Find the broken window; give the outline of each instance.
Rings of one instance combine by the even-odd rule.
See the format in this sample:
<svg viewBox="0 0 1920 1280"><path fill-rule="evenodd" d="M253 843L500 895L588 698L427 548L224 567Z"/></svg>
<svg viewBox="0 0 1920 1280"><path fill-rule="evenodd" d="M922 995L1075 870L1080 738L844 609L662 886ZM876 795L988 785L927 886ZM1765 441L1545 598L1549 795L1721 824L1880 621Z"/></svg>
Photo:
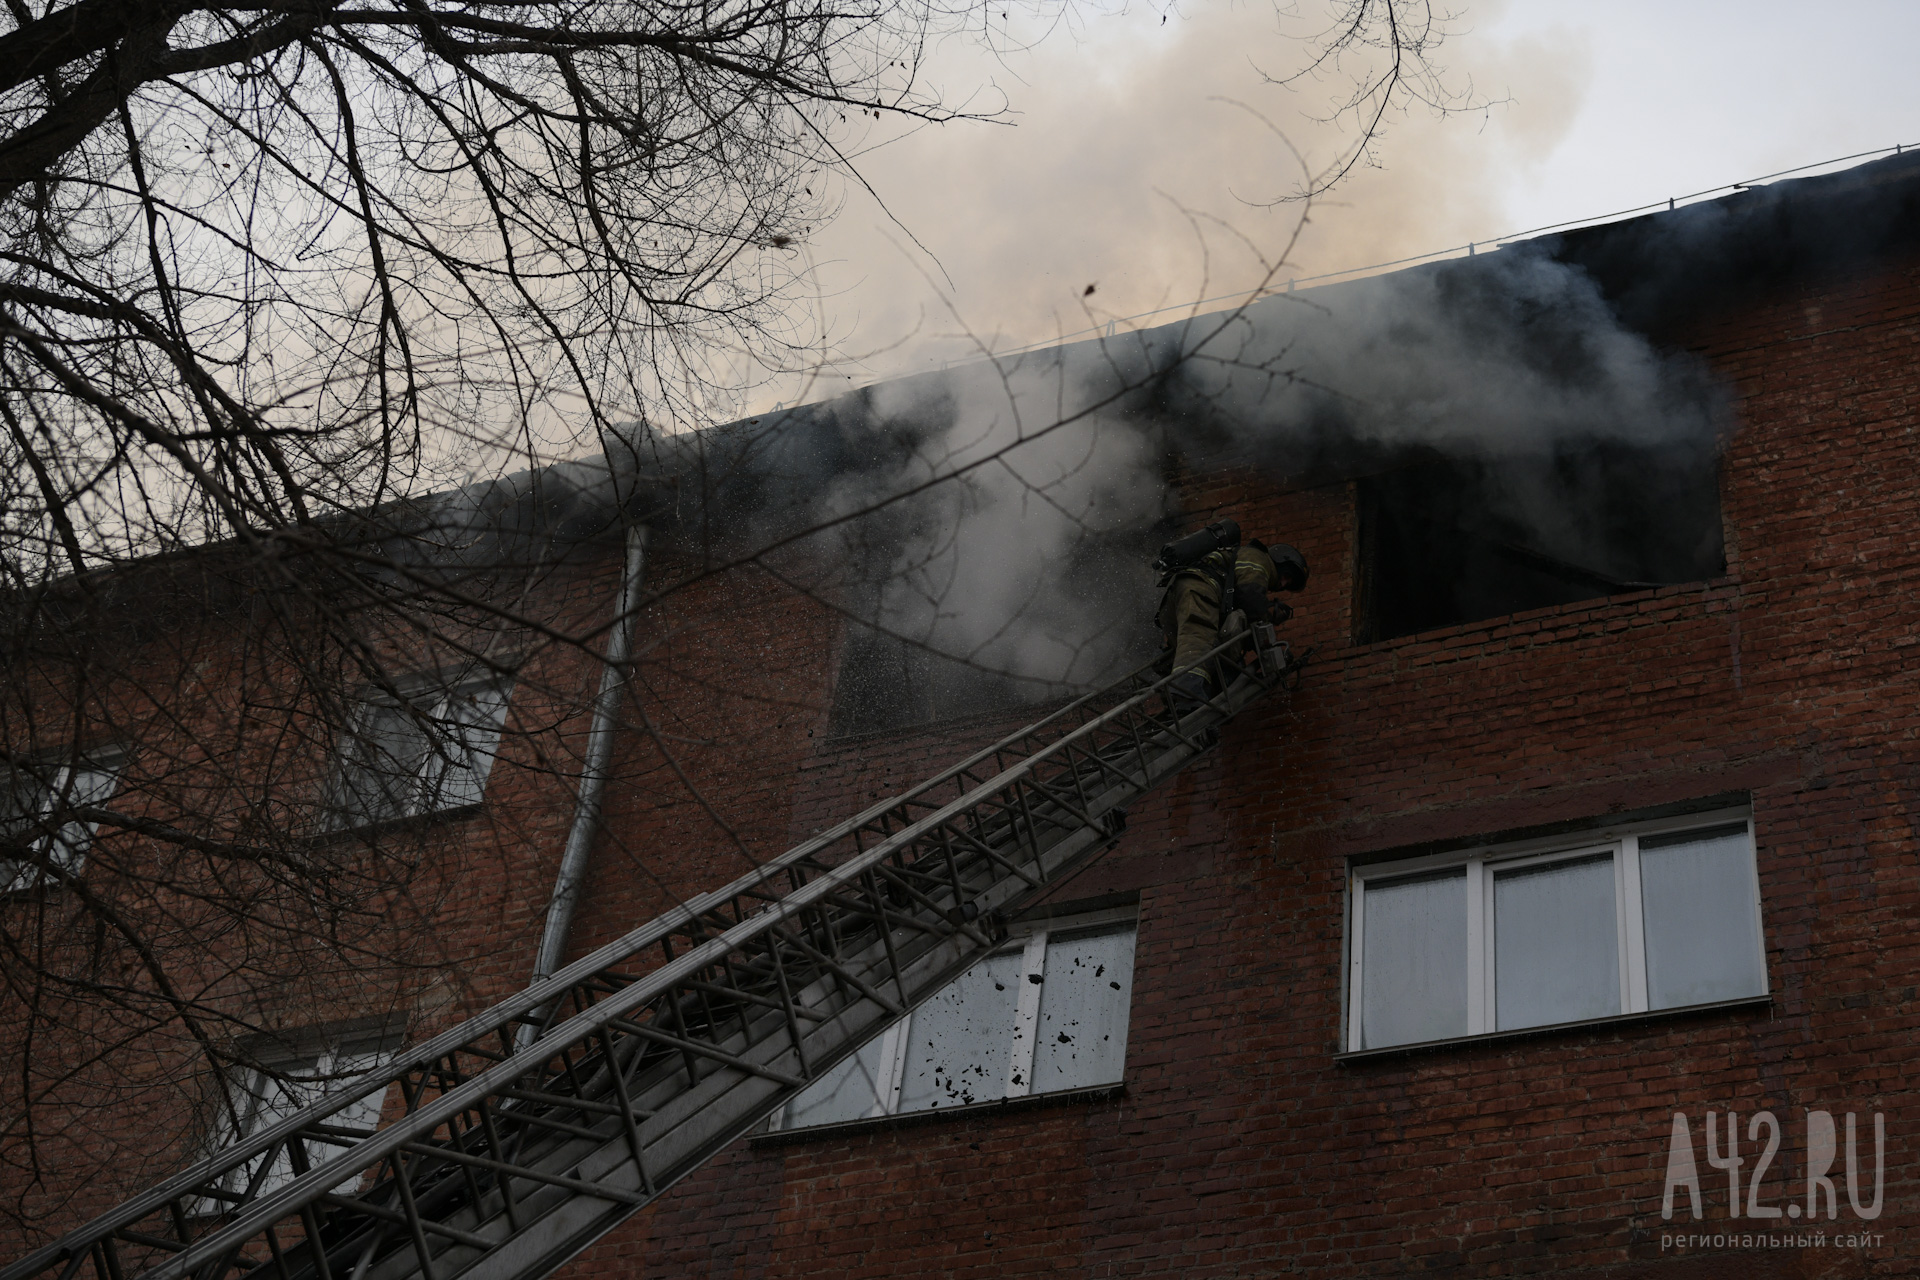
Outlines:
<svg viewBox="0 0 1920 1280"><path fill-rule="evenodd" d="M0 845L6 852L0 859L0 895L21 892L57 878L52 872L78 873L98 824L69 816L75 810L106 804L116 789L120 767L117 759L98 757L79 765L24 765L11 771L0 794Z"/></svg>
<svg viewBox="0 0 1920 1280"><path fill-rule="evenodd" d="M1055 921L1025 930L1015 929L1007 946L980 962L804 1091L777 1117L778 1127L789 1129L974 1104L1116 1083L1123 1077L1136 931L1131 920Z"/></svg>
<svg viewBox="0 0 1920 1280"><path fill-rule="evenodd" d="M1347 1045L1352 1050L1380 1048L1764 996L1767 984L1751 823L1745 814L1721 813L1568 839L1504 846L1357 868L1353 872Z"/></svg>
<svg viewBox="0 0 1920 1280"><path fill-rule="evenodd" d="M1654 446L1589 441L1542 453L1468 458L1431 458L1358 481L1359 555L1356 582L1356 642L1363 643L1666 584L1704 580L1725 572L1717 462L1710 448L1693 442Z"/></svg>
<svg viewBox="0 0 1920 1280"><path fill-rule="evenodd" d="M492 677L449 684L426 684L409 691L404 698L375 697L366 699L354 711L337 755L325 802L325 826L341 830L479 804L494 758L510 694L507 685Z"/></svg>

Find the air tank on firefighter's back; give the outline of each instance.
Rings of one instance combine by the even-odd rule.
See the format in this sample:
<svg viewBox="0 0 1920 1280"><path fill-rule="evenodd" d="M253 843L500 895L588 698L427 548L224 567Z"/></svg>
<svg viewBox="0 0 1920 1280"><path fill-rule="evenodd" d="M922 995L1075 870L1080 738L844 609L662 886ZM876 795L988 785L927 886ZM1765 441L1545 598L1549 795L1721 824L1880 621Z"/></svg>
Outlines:
<svg viewBox="0 0 1920 1280"><path fill-rule="evenodd" d="M1208 555L1218 550L1238 547L1242 539L1238 523L1229 519L1218 521L1175 541L1165 544L1161 549L1153 567L1162 572L1195 564Z"/></svg>

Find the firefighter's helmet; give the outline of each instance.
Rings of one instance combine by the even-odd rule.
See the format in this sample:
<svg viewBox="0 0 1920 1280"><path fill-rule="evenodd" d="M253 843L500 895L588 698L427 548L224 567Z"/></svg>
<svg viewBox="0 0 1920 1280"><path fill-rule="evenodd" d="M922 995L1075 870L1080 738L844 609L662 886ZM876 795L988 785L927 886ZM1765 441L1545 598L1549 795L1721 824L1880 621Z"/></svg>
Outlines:
<svg viewBox="0 0 1920 1280"><path fill-rule="evenodd" d="M1308 581L1309 572L1305 557L1297 548L1285 543L1267 544L1253 539L1249 544L1266 552L1274 564L1276 579L1274 583L1274 590L1296 592L1304 589Z"/></svg>

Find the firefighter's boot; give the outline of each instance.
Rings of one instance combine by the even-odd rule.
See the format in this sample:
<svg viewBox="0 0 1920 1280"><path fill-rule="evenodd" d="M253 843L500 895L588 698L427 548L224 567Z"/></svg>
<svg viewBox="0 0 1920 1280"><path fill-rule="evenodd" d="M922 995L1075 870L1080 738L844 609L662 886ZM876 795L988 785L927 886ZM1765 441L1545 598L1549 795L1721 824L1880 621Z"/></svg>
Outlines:
<svg viewBox="0 0 1920 1280"><path fill-rule="evenodd" d="M1204 675L1198 671L1188 671L1176 677L1167 687L1166 696L1169 705L1175 715L1182 718L1206 703L1211 695L1211 688Z"/></svg>

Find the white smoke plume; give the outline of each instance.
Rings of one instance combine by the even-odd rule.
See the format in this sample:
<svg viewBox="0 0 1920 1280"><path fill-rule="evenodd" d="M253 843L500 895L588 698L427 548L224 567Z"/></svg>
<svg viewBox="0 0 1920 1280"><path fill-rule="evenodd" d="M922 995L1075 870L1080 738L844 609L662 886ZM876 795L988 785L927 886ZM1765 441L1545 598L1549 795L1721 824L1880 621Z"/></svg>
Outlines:
<svg viewBox="0 0 1920 1280"><path fill-rule="evenodd" d="M859 409L876 435L916 442L889 464L837 475L812 512L823 519L845 515L943 476L956 477L857 525L845 552L870 589L862 601L878 626L970 663L1041 682L1081 685L1142 651L1154 598L1146 561L1180 502L1165 478L1170 449L1200 463L1230 453L1298 483L1316 483L1427 456L1532 461L1513 474L1546 477L1568 457L1601 444L1711 451L1725 420L1725 402L1698 364L1625 327L1582 269L1526 247L1264 301L1238 312L877 387ZM1575 526L1551 483L1543 478L1500 498L1546 549L1576 557L1595 531Z"/></svg>
<svg viewBox="0 0 1920 1280"><path fill-rule="evenodd" d="M1624 326L1588 274L1531 246L1521 247L1265 301L1249 308L1186 360L1182 378L1188 395L1217 414L1222 426L1271 450L1294 446L1304 432L1333 430L1352 443L1505 454L1546 452L1575 439L1606 439L1639 445L1713 436L1720 410L1699 368ZM1203 319L1159 337L1191 347L1211 329ZM1154 358L1170 362L1173 353L1161 349Z"/></svg>
<svg viewBox="0 0 1920 1280"><path fill-rule="evenodd" d="M1214 512L1185 512L1168 476L1174 459L1202 468L1225 457L1256 466L1284 487L1308 487L1436 459L1499 464L1500 483L1475 490L1537 550L1626 579L1639 575L1602 555L1605 535L1569 497L1607 448L1653 449L1678 460L1710 458L1727 423L1727 400L1700 364L1624 324L1593 278L1544 247L1525 247L1261 301L1241 311L886 383L848 396L691 435L641 438L613 466L574 464L507 480L461 500L494 510L502 526L571 529L588 538L618 527L620 507L659 526L668 544L711 564L783 542L788 549L764 562L885 633L972 670L1014 677L1016 690L1032 698L1087 685L1152 652L1155 593L1148 563L1160 541ZM971 698L983 686L949 682L950 700ZM1252 531L1284 541L1287 529Z"/></svg>
<svg viewBox="0 0 1920 1280"><path fill-rule="evenodd" d="M872 410L881 422L911 422L936 428L907 464L887 476L866 475L837 484L827 499L827 512L837 514L943 475L957 477L918 496L887 526L903 534L872 566L877 623L936 652L984 668L1047 682L1078 684L1105 674L1117 655L1139 648L1142 601L1152 582L1141 561L1142 534L1158 520L1168 499L1156 446L1121 410L1124 387L1100 379L1081 363L1089 352L1044 353L875 389Z"/></svg>
<svg viewBox="0 0 1920 1280"><path fill-rule="evenodd" d="M1515 228L1504 208L1577 118L1587 79L1587 54L1572 34L1549 29L1510 39L1497 30L1501 3L1480 3L1439 54L1448 80L1476 110L1447 116L1420 109L1391 114L1366 163L1312 207L1282 201L1354 145L1354 121L1327 118L1348 82L1345 75L1274 84L1304 67L1335 14L1322 3L1184 5L1116 3L1075 6L1074 20L994 59L964 45L937 50L927 73L983 109L1005 102L1005 122L910 131L892 140L879 125L841 215L790 253L812 272L824 327L834 338L804 393L788 381L770 385L763 403L818 398L823 382L895 377L971 357L981 342L1004 350L1128 317L1254 286L1284 254L1283 280L1409 257Z"/></svg>

